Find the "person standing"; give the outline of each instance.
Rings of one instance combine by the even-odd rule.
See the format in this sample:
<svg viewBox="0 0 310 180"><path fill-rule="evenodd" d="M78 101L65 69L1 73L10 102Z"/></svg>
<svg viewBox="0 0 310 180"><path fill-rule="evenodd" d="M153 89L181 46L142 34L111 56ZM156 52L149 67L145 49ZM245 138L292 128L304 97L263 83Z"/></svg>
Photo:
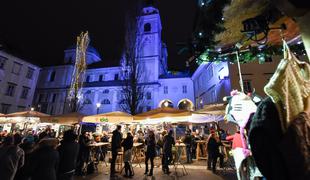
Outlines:
<svg viewBox="0 0 310 180"><path fill-rule="evenodd" d="M126 134L128 135L127 136L126 139L122 142L121 146L122 145L124 149L124 161L125 165L124 170L125 168L125 173L124 177L132 177L133 175L131 164L132 151L133 143L133 137L130 132Z"/></svg>
<svg viewBox="0 0 310 180"><path fill-rule="evenodd" d="M0 179L3 180L13 180L18 169L20 169L24 164L24 151L20 148L18 146L14 145L14 139L11 135L4 137L3 143L0 147Z"/></svg>
<svg viewBox="0 0 310 180"><path fill-rule="evenodd" d="M72 129L64 132L63 141L62 139L61 144L57 149L59 153L59 163L58 176L58 180L72 180L73 176L74 175L77 162L77 159L79 151L79 144L76 142L77 136Z"/></svg>
<svg viewBox="0 0 310 180"><path fill-rule="evenodd" d="M214 174L216 171L216 169L217 159L220 158L220 167L223 167L223 156L221 153L220 155L219 146L222 145L219 139L216 135L215 131L211 131L211 134L209 138L207 143L208 159L208 168L209 170L213 169L212 170ZM211 168L211 164L212 164L212 168Z"/></svg>
<svg viewBox="0 0 310 180"><path fill-rule="evenodd" d="M173 132L171 129L167 135L166 134L163 140L164 144L163 145L163 149L164 163L163 167L164 171L165 174L169 174L170 173L169 170L169 165L172 160L172 146L175 145L174 137L172 136Z"/></svg>
<svg viewBox="0 0 310 180"><path fill-rule="evenodd" d="M156 155L156 144L155 135L153 131L148 131L148 135L146 139L145 140L146 146L145 159L145 163L146 167L145 172L144 174L149 176L153 176L154 160L154 159ZM150 159L151 167L149 174L148 173L148 162Z"/></svg>
<svg viewBox="0 0 310 180"><path fill-rule="evenodd" d="M191 152L193 140L191 133L191 131L189 130L187 130L184 140L184 144L186 145L186 151L187 163L192 163L192 156L191 158L192 152Z"/></svg>
<svg viewBox="0 0 310 180"><path fill-rule="evenodd" d="M59 154L57 150L56 151L56 147L58 144L58 140L53 138L44 138L39 142L38 146L33 152L31 155L29 165L31 170L30 171L30 176L31 180L57 180L57 173L59 161Z"/></svg>
<svg viewBox="0 0 310 180"><path fill-rule="evenodd" d="M111 168L110 177L116 177L115 172L115 164L117 157L118 151L120 151L121 147L122 137L121 130L121 126L119 125L117 125L117 127L113 132L112 138L112 142L111 149L112 153Z"/></svg>
<svg viewBox="0 0 310 180"><path fill-rule="evenodd" d="M89 148L90 141L89 137L88 132L87 133L86 131L82 133L79 138L79 149L78 160L77 171L77 175L83 175L84 164L87 164L89 160L90 152L90 146Z"/></svg>

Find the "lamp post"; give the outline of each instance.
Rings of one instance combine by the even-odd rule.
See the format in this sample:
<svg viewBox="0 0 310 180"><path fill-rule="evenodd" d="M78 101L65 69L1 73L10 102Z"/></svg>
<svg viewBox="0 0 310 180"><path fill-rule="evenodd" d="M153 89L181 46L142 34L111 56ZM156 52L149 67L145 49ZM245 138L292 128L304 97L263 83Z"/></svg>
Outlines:
<svg viewBox="0 0 310 180"><path fill-rule="evenodd" d="M97 111L97 115L99 113L99 109L101 105L101 103L96 103Z"/></svg>

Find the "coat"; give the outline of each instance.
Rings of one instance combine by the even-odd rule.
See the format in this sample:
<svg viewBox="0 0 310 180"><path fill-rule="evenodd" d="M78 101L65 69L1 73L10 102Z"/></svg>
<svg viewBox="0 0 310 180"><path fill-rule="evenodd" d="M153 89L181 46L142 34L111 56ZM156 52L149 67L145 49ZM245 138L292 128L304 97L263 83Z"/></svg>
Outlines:
<svg viewBox="0 0 310 180"><path fill-rule="evenodd" d="M169 135L165 135L163 141L164 145L163 143L163 152L166 154L172 154L172 147L175 143L174 139L171 135L167 134Z"/></svg>
<svg viewBox="0 0 310 180"><path fill-rule="evenodd" d="M43 144L31 154L30 160L31 170L31 180L57 180L57 172L59 161L59 155L58 151L51 146L47 144Z"/></svg>
<svg viewBox="0 0 310 180"><path fill-rule="evenodd" d="M72 171L73 170L76 168L77 161L79 150L79 144L76 142L75 141L71 142L62 141L60 146L57 148L59 155L59 169L58 167L59 174L61 174Z"/></svg>
<svg viewBox="0 0 310 180"><path fill-rule="evenodd" d="M24 164L24 151L20 148L18 146L12 145L7 145L9 146L4 146L0 147L0 179L3 180L13 180L16 173L18 169L20 169Z"/></svg>
<svg viewBox="0 0 310 180"><path fill-rule="evenodd" d="M150 137L146 138L146 140L145 140L147 148L146 152L146 156L149 157L155 157L156 155L156 145L155 138L148 138Z"/></svg>
<svg viewBox="0 0 310 180"><path fill-rule="evenodd" d="M113 132L112 141L111 147L112 151L116 152L118 148L119 150L121 147L122 135L118 130L114 130Z"/></svg>
<svg viewBox="0 0 310 180"><path fill-rule="evenodd" d="M280 150L279 145L283 137L283 133L281 128L281 124L276 106L269 97L262 101L259 105L250 125L249 136L249 140L252 154L255 160L257 166L262 174L269 180L277 180L279 179L284 180L288 180L287 168L284 162L284 159L282 155Z"/></svg>

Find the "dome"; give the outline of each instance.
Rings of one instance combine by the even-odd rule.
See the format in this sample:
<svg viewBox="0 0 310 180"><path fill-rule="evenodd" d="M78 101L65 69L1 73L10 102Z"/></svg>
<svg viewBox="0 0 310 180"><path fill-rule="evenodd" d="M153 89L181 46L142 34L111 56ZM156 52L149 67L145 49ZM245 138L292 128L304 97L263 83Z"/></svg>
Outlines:
<svg viewBox="0 0 310 180"><path fill-rule="evenodd" d="M92 53L99 57L100 59L100 54L99 53L93 46L89 45L88 46L87 51L88 53ZM76 49L76 45L73 45L69 47L68 46L67 50L75 50Z"/></svg>

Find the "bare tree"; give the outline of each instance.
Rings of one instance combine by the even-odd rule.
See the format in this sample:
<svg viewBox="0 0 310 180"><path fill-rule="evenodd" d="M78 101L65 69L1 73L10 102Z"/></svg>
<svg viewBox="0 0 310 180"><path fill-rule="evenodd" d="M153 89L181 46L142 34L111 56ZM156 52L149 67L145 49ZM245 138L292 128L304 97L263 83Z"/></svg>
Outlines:
<svg viewBox="0 0 310 180"><path fill-rule="evenodd" d="M141 52L142 38L141 34L142 32L141 28L143 27L141 18L142 10L142 0L137 0L129 9L126 16L125 37L125 49L123 58L121 62L122 68L122 75L123 83L121 94L121 98L120 107L125 111L133 115L138 114L138 109L142 106L143 102L144 91L146 87L143 81L144 80L143 73L143 63L141 63Z"/></svg>

